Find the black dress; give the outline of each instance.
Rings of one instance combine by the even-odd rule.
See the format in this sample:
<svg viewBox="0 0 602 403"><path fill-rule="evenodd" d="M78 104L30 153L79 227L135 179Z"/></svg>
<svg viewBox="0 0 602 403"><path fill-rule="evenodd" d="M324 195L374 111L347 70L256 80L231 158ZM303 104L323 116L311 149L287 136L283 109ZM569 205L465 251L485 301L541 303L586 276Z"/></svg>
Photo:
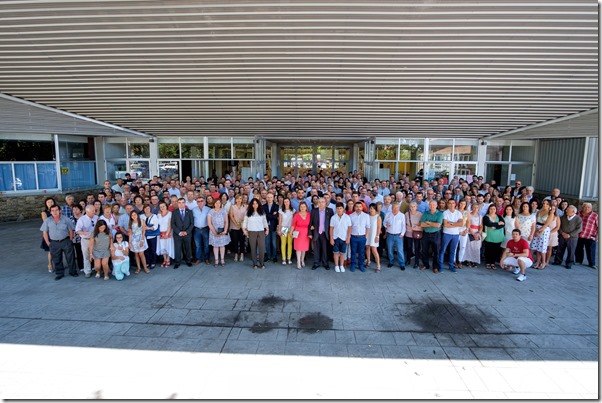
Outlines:
<svg viewBox="0 0 602 403"><path fill-rule="evenodd" d="M50 250L49 247L46 243L43 237L42 236L42 241L40 247L42 249L47 252L51 251ZM47 217L51 217L51 214L49 210L46 210L45 212L47 216Z"/></svg>

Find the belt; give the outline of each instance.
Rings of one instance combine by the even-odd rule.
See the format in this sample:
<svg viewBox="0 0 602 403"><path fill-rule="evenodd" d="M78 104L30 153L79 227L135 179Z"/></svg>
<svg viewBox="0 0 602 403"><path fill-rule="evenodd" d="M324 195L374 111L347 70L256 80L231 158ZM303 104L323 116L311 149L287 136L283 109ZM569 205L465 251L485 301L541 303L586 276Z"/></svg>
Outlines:
<svg viewBox="0 0 602 403"><path fill-rule="evenodd" d="M365 235L351 235L351 237L360 238L365 238Z"/></svg>
<svg viewBox="0 0 602 403"><path fill-rule="evenodd" d="M206 227L194 227L197 229L201 230L208 229L208 226L204 226Z"/></svg>
<svg viewBox="0 0 602 403"><path fill-rule="evenodd" d="M396 236L398 236L402 233L395 233L397 234L392 233L388 233L387 231L387 235Z"/></svg>
<svg viewBox="0 0 602 403"><path fill-rule="evenodd" d="M51 242L61 242L66 240L70 238L68 237L66 237L60 240L51 240Z"/></svg>

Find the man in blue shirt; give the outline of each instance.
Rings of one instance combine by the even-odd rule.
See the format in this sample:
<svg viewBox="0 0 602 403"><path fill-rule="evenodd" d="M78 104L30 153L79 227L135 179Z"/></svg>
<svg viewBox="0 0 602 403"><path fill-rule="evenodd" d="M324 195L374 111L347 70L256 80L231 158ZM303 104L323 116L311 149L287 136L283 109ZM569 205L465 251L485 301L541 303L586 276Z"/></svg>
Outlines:
<svg viewBox="0 0 602 403"><path fill-rule="evenodd" d="M194 264L197 264L203 261L208 265L210 264L209 239L209 230L207 216L211 209L205 203L205 199L199 196L196 200L197 205L191 209L194 219L194 230L193 234L195 246L195 259Z"/></svg>

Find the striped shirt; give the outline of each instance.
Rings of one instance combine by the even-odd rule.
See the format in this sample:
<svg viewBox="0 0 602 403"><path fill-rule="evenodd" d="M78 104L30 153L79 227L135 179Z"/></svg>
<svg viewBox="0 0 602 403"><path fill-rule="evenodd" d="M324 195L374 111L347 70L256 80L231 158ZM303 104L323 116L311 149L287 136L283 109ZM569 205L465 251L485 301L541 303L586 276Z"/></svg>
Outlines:
<svg viewBox="0 0 602 403"><path fill-rule="evenodd" d="M597 240L598 232L598 213L592 212L586 216L580 212L578 213L582 220L582 230L579 234L579 238Z"/></svg>

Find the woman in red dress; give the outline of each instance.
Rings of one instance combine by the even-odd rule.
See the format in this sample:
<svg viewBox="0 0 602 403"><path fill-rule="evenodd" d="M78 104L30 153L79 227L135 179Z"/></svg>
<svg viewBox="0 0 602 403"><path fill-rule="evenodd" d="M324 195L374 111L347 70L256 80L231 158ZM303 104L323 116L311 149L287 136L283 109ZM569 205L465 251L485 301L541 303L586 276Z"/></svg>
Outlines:
<svg viewBox="0 0 602 403"><path fill-rule="evenodd" d="M301 270L305 266L304 261L306 252L309 250L310 240L308 236L308 229L310 222L310 216L306 202L303 201L299 203L299 212L295 213L290 231L293 235L293 245L297 258L297 269Z"/></svg>

